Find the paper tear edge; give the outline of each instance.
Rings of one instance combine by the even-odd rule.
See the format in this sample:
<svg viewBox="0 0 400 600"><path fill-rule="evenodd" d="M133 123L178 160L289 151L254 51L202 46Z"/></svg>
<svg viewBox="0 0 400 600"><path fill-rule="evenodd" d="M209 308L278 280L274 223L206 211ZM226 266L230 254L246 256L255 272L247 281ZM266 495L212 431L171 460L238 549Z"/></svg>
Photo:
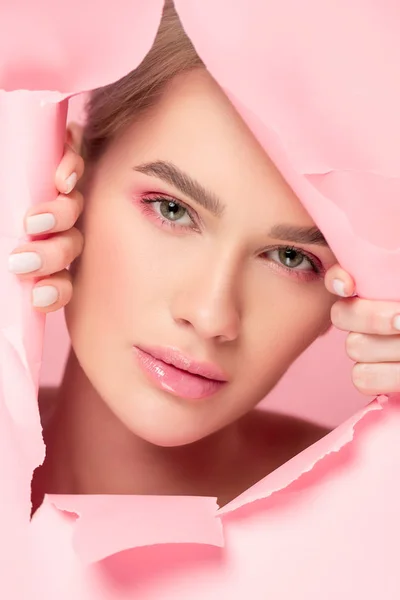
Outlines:
<svg viewBox="0 0 400 600"><path fill-rule="evenodd" d="M117 554L137 548L141 548L170 545L185 545L192 544L200 546L209 546L219 548L224 548L226 543L223 522L219 517L216 510L215 514L210 516L216 521L220 540L219 543L214 543L194 540L188 541L162 541L158 542L154 541L146 543L137 544L119 549L110 553L105 553L101 554L94 559L86 559L82 556L82 552L77 548L76 537L76 530L79 520L86 517L78 510L71 510L62 506L57 504L57 494L45 494L44 499L41 506L47 505L55 508L57 512L63 513L77 517L73 525L75 530L72 535L72 549L83 565L89 566L100 562L108 558ZM218 508L217 497L204 497L194 496L203 499L214 500ZM61 494L59 496L65 497L67 495ZM88 493L87 497L94 496ZM156 496L161 499L164 496ZM134 497L138 495L131 495Z"/></svg>
<svg viewBox="0 0 400 600"><path fill-rule="evenodd" d="M0 334L2 334L7 343L20 362L21 365L32 385L33 391L32 390L33 398L37 401L38 390L35 390L35 385L32 379L26 353L26 349L23 343L20 345L23 347L18 347L14 342L13 337L9 332L17 328L14 325L6 327L0 328ZM36 414L38 418L38 424L40 429L39 433L40 437L39 443L41 447L39 452L40 458L37 458L40 462L34 466L31 477L31 485L35 470L39 467L42 466L46 457L46 448L43 437L43 430L41 426L40 420L39 407ZM22 429L20 424L16 422L6 403L5 407L12 421L16 424L18 429Z"/></svg>
<svg viewBox="0 0 400 600"><path fill-rule="evenodd" d="M281 486L277 486L267 490L267 492L251 496L250 492L251 488L223 507L216 510L215 516L218 520L222 540L222 544L218 546L215 544L206 544L203 542L189 542L163 541L159 543L155 542L133 546L131 548L140 547L147 547L170 544L191 543L202 545L212 545L218 547L225 547L224 523L221 517L235 512L258 501L266 499L289 488L292 484L299 480L305 475L310 473L322 462L333 454L338 454L346 447L355 441L356 430L359 424L364 420L366 416L375 411L381 411L387 402L387 396L381 395L375 398L358 414L349 419L348 429L344 430L339 440L336 440L332 447L322 454L318 456L301 470L299 472L297 476L291 477L287 483ZM54 507L61 512L77 515L77 520L83 516L76 510L71 511L57 504L57 501L54 495L49 494L44 497ZM297 455L283 464L287 464L300 455ZM90 563L98 562L103 559L97 559L94 561L85 561ZM261 481L266 481L271 474L269 474ZM253 487L258 486L260 482L257 482ZM80 556L75 546L74 550ZM217 498L212 498L215 499L218 507ZM120 550L114 554L124 551ZM161 500L163 496L158 496ZM243 500L239 499L243 496ZM113 554L109 554L105 558Z"/></svg>
<svg viewBox="0 0 400 600"><path fill-rule="evenodd" d="M312 177L314 176L319 177L333 174L338 173L348 173L360 175L372 175L379 178L387 180L400 180L400 170L398 175L380 172L373 169L367 169L363 170L354 168L338 168L333 167L318 171L316 170L312 172L308 170L303 172L298 172L305 177Z"/></svg>
<svg viewBox="0 0 400 600"><path fill-rule="evenodd" d="M343 432L338 446L335 445L323 454L318 456L314 461L299 472L298 475L290 479L287 483L282 486L277 486L270 489L263 493L252 496L248 493L252 488L240 496L217 511L217 515L224 516L235 512L258 501L266 499L285 490L294 483L298 481L305 475L310 473L322 462L330 456L334 454L338 454L346 447L355 441L355 431L360 423L364 420L366 416L375 411L381 411L386 403L386 400L379 400L386 397L382 395L372 400L356 419L352 418L350 420L348 429ZM283 464L289 464L295 457ZM271 474L269 474L262 481L266 481ZM252 487L259 486L259 482ZM239 499L243 496L243 500Z"/></svg>
<svg viewBox="0 0 400 600"><path fill-rule="evenodd" d="M77 533L73 532L72 545L74 551L84 565L94 564L109 557L131 549L176 544L196 544L224 548L226 542L224 529L223 516L234 513L244 507L273 496L287 489L294 483L313 471L323 461L333 454L339 454L345 447L354 442L358 425L364 421L367 415L375 411L382 411L387 402L387 397L382 395L375 398L357 415L350 418L348 427L332 447L312 461L299 472L297 476L291 478L285 485L273 487L265 493L257 494L253 496L248 494L252 487L240 496L223 507L217 509L215 513L221 541L219 544L207 542L191 541L166 541L143 543L123 548L109 554L101 555L92 560L88 559L84 560L81 553L77 548L75 542ZM46 503L55 508L57 512L68 514L76 517L73 528L77 528L77 522L84 516L80 511L75 509L71 510L65 507L62 502L57 503L57 495L51 494L46 494L43 501L42 506ZM218 507L218 500L214 497L207 498L214 500ZM270 475L267 475L262 481L266 481ZM283 464L288 464L297 456ZM161 501L163 496L158 496ZM239 500L242 495L243 500Z"/></svg>

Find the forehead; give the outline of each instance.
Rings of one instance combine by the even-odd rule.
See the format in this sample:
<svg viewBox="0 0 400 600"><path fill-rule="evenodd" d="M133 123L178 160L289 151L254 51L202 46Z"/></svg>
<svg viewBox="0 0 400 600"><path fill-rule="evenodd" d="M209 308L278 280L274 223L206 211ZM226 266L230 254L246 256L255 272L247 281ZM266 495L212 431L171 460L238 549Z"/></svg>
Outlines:
<svg viewBox="0 0 400 600"><path fill-rule="evenodd" d="M205 70L201 69L178 76L168 84L158 102L138 119L133 124L118 141L116 150L120 159L132 165L159 160L171 162L209 189L227 204L239 201L244 202L262 215L272 212L284 214L301 221L306 225L313 222L293 192L234 108L219 86Z"/></svg>

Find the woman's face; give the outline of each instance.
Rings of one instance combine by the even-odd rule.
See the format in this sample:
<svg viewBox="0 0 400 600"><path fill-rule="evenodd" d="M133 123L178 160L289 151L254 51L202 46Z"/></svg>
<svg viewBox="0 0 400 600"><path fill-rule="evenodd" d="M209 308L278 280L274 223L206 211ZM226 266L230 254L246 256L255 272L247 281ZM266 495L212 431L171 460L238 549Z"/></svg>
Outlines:
<svg viewBox="0 0 400 600"><path fill-rule="evenodd" d="M86 196L84 221L85 247L76 275L74 297L66 313L74 351L88 379L112 411L133 433L157 445L172 446L194 442L228 425L252 409L273 388L295 358L327 327L333 298L325 289L322 276L336 260L309 216L211 77L203 70L176 77L158 104L113 143L95 167Z"/></svg>

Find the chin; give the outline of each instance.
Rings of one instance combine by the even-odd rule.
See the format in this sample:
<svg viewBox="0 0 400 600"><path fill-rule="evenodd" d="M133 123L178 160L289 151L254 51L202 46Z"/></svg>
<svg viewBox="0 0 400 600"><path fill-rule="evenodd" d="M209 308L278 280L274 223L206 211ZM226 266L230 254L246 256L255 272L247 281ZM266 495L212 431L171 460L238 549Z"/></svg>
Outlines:
<svg viewBox="0 0 400 600"><path fill-rule="evenodd" d="M158 428L153 425L150 430L148 427L131 427L130 430L138 437L155 446L167 448L178 447L189 445L207 437L208 432L201 431L185 430L181 425L179 428L172 424L169 426L164 423L166 422L161 422L161 427Z"/></svg>
<svg viewBox="0 0 400 600"><path fill-rule="evenodd" d="M204 438L205 436L200 434L196 436L192 435L182 435L182 432L178 435L174 432L163 431L161 432L151 432L151 435L141 435L140 437L145 440L149 443L156 446L165 448L180 447L192 444Z"/></svg>

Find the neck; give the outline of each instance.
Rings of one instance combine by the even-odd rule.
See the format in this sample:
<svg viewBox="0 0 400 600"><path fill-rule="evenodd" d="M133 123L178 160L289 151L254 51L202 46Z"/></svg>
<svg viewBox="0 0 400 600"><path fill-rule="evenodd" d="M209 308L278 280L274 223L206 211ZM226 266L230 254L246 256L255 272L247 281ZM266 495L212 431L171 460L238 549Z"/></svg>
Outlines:
<svg viewBox="0 0 400 600"><path fill-rule="evenodd" d="M127 429L111 411L90 383L71 350L57 402L57 407L50 425L46 433L47 455L43 471L46 492L60 494L147 494L224 496L223 481L228 489L227 473L235 474L235 464L240 454L238 424L234 424L217 433L190 445L178 447L158 447L140 438Z"/></svg>

